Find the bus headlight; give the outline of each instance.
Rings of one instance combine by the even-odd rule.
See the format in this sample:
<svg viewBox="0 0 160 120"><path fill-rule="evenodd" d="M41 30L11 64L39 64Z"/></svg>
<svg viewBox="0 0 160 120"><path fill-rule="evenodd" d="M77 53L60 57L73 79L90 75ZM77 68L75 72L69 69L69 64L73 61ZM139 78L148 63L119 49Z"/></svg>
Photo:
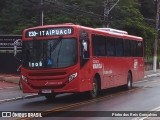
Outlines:
<svg viewBox="0 0 160 120"><path fill-rule="evenodd" d="M73 79L77 77L77 72L69 76L69 82L73 80Z"/></svg>

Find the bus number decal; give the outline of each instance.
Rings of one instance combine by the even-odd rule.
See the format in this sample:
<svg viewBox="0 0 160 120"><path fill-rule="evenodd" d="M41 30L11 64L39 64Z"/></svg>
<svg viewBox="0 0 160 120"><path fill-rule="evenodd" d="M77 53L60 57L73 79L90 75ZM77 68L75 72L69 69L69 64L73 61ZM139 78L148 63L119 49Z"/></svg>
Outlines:
<svg viewBox="0 0 160 120"><path fill-rule="evenodd" d="M37 61L37 63L33 63L29 62L29 67L42 67L42 62L40 60L39 64Z"/></svg>
<svg viewBox="0 0 160 120"><path fill-rule="evenodd" d="M38 32L34 31L29 31L28 35L29 33L29 37L34 37L38 35Z"/></svg>

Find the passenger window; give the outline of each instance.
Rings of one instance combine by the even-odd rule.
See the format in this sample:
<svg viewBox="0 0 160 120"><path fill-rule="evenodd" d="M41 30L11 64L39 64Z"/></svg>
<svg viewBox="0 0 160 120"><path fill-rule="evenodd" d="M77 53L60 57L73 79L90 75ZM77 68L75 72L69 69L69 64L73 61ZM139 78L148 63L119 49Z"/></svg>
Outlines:
<svg viewBox="0 0 160 120"><path fill-rule="evenodd" d="M108 37L107 40L107 45L106 49L107 53L107 56L115 56L115 38Z"/></svg>
<svg viewBox="0 0 160 120"><path fill-rule="evenodd" d="M131 41L131 54L133 57L137 57L137 41Z"/></svg>
<svg viewBox="0 0 160 120"><path fill-rule="evenodd" d="M122 57L124 54L123 43L123 39L121 39L117 38L115 43L116 43L115 47L116 51L116 56L118 57Z"/></svg>
<svg viewBox="0 0 160 120"><path fill-rule="evenodd" d="M124 56L128 56L127 57L131 56L131 49L130 40L124 40Z"/></svg>
<svg viewBox="0 0 160 120"><path fill-rule="evenodd" d="M105 43L105 37L104 36L96 35L92 35L92 41L93 51L93 55L96 56L105 56L106 55L105 50L105 45L106 41Z"/></svg>
<svg viewBox="0 0 160 120"><path fill-rule="evenodd" d="M138 57L143 57L143 43L140 41L138 41L137 44L137 53Z"/></svg>

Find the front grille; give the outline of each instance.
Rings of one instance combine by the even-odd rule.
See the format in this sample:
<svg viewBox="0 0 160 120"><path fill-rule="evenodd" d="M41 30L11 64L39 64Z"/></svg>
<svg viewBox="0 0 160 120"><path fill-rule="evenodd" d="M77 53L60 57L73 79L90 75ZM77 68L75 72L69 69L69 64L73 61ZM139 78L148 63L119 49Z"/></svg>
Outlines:
<svg viewBox="0 0 160 120"><path fill-rule="evenodd" d="M55 76L66 75L66 72L53 72L49 73L29 73L28 75L32 77L33 75L33 77L38 76Z"/></svg>
<svg viewBox="0 0 160 120"><path fill-rule="evenodd" d="M62 86L42 86L36 87L38 86L34 87L36 86L31 86L35 89L39 89L37 90L42 89L60 89L64 87L64 85L60 85Z"/></svg>
<svg viewBox="0 0 160 120"><path fill-rule="evenodd" d="M31 80L61 80L66 78L67 77L67 73L65 72L36 72L34 73L28 73L28 78Z"/></svg>

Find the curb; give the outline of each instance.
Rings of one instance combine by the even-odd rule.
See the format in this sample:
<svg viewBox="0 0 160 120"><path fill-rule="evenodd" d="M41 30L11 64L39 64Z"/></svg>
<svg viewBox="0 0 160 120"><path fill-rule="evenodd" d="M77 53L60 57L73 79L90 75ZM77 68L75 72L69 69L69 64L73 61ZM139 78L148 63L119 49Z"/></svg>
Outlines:
<svg viewBox="0 0 160 120"><path fill-rule="evenodd" d="M34 95L29 95L18 97L13 98L9 99L0 100L0 104L6 102L14 101L18 100L25 99L33 98L39 96L38 94L32 94Z"/></svg>
<svg viewBox="0 0 160 120"><path fill-rule="evenodd" d="M11 76L3 77L5 76L0 76L0 81L4 81L12 83L19 84L19 81L20 77Z"/></svg>
<svg viewBox="0 0 160 120"><path fill-rule="evenodd" d="M160 73L153 73L155 74L146 75L145 74L144 79L147 78L153 77L157 77L160 76Z"/></svg>

